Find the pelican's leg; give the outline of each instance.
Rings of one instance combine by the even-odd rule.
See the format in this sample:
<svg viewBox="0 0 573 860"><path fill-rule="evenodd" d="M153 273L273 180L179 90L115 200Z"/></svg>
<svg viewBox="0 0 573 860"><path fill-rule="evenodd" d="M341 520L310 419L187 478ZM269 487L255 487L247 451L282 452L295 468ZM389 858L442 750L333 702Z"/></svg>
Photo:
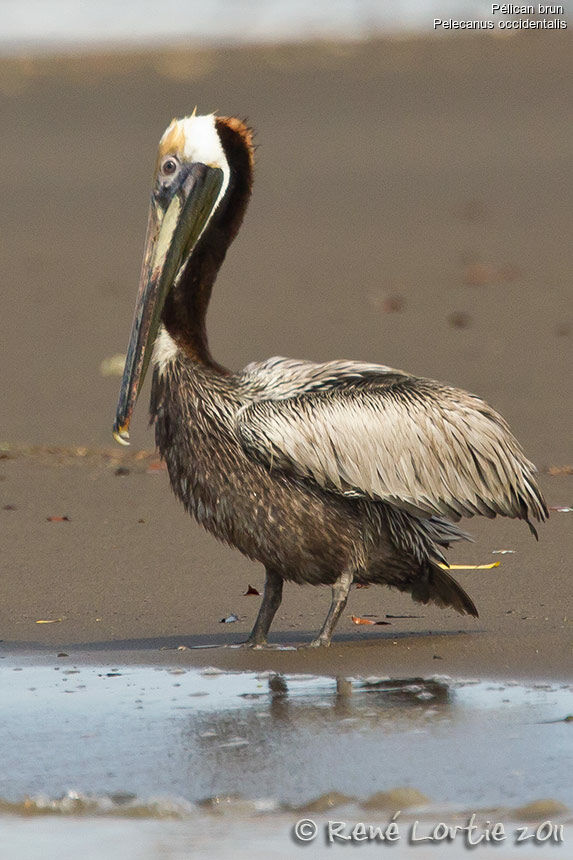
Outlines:
<svg viewBox="0 0 573 860"><path fill-rule="evenodd" d="M249 636L244 645L246 647L261 648L266 644L268 632L274 617L281 603L283 586L283 579L276 571L267 568L263 599L253 628Z"/></svg>
<svg viewBox="0 0 573 860"><path fill-rule="evenodd" d="M326 618L318 637L311 642L309 647L330 646L331 642L331 637L337 622L347 602L349 591L354 579L354 572L347 570L342 573L332 586L332 601Z"/></svg>

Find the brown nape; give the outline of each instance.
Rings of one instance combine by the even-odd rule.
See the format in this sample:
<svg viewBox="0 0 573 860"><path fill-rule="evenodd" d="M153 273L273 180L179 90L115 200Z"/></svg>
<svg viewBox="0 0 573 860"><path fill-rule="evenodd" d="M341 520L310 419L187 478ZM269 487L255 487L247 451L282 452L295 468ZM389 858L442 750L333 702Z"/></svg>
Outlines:
<svg viewBox="0 0 573 860"><path fill-rule="evenodd" d="M254 150L252 139L253 131L237 118L217 117L216 126L230 169L229 185L224 196L189 260L183 274L176 287L169 292L164 307L162 320L168 332L193 361L203 364L220 373L227 373L226 369L217 364L210 354L206 331L206 315L213 285L228 248L239 230L250 198L253 180Z"/></svg>

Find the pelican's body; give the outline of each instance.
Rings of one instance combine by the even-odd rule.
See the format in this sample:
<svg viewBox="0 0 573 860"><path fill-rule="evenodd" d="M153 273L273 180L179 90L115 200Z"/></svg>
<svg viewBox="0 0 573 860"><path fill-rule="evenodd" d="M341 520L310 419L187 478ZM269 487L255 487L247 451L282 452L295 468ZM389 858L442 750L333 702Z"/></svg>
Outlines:
<svg viewBox="0 0 573 860"><path fill-rule="evenodd" d="M283 581L332 585L334 599L316 644L328 644L353 582L386 584L410 593L415 599L478 615L474 604L462 588L438 565L449 542L466 537L450 520L476 514L544 520L548 511L535 482L534 471L502 418L480 399L460 390L378 365L341 361L322 364L278 358L250 365L240 373L230 372L213 361L207 345L205 318L212 285L227 249L241 223L252 183L252 144L249 130L236 119L195 116L173 122L161 140L141 284L115 428L116 439L125 441L132 410L148 362L153 364L151 412L159 450L166 461L173 490L189 512L208 530L266 567L265 597L247 645L262 646L281 598Z"/></svg>

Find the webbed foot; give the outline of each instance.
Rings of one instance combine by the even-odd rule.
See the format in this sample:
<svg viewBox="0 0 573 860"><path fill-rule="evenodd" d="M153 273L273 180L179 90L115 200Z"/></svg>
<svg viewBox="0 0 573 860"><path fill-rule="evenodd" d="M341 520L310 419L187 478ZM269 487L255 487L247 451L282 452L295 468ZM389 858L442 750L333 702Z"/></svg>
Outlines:
<svg viewBox="0 0 573 860"><path fill-rule="evenodd" d="M330 637L323 637L319 636L309 643L308 642L298 647L301 649L315 648L319 648L323 647L326 648L330 647L331 643Z"/></svg>
<svg viewBox="0 0 573 860"><path fill-rule="evenodd" d="M258 641L250 638L245 641L232 646L231 647L239 649L262 650L267 649L269 646L266 640Z"/></svg>

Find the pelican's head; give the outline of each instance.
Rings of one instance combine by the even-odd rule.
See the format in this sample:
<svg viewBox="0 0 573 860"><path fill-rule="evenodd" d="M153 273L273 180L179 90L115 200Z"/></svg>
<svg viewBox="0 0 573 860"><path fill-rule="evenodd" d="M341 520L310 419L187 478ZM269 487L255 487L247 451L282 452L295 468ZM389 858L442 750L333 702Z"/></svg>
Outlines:
<svg viewBox="0 0 573 860"><path fill-rule="evenodd" d="M230 168L221 138L228 134L247 133L248 129L236 120L216 117L212 115L198 116L194 114L188 117L173 120L161 138L156 163L144 254L134 317L113 432L117 442L128 444L130 418L149 363L167 295L179 279L196 246L226 194L230 178Z"/></svg>

